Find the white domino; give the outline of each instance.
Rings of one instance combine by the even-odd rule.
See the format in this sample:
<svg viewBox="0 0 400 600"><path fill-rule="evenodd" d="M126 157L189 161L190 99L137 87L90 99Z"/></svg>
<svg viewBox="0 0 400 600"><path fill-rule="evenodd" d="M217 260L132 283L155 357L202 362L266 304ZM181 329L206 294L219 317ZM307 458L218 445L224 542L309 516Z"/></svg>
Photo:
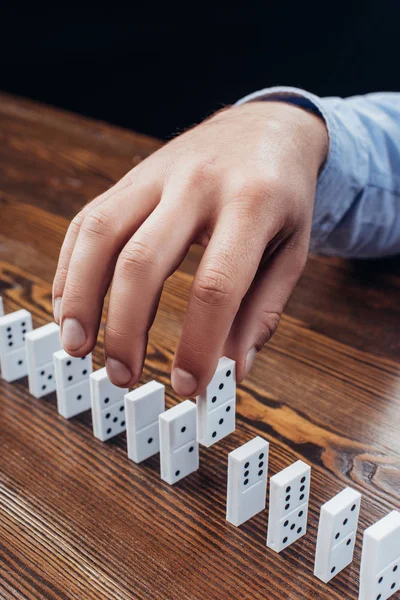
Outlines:
<svg viewBox="0 0 400 600"><path fill-rule="evenodd" d="M90 388L89 376L92 372L92 354L79 358L72 357L63 350L60 350L54 353L53 357L55 373L57 398L58 411L63 417L68 419L90 409L91 405Z"/></svg>
<svg viewBox="0 0 400 600"><path fill-rule="evenodd" d="M269 443L265 440L258 436L228 454L228 460L227 511L225 519L236 526L240 525L261 511L265 509L268 466Z"/></svg>
<svg viewBox="0 0 400 600"><path fill-rule="evenodd" d="M160 447L159 442L159 415L165 411L165 386L155 381L151 381L125 395L125 410L126 420L128 457L135 462L139 463L159 452Z"/></svg>
<svg viewBox="0 0 400 600"><path fill-rule="evenodd" d="M112 384L107 375L106 368L103 368L94 372L90 376L91 403L92 413L93 431L96 438L105 441L126 430L126 425L124 397L128 390L127 388L120 388Z"/></svg>
<svg viewBox="0 0 400 600"><path fill-rule="evenodd" d="M400 589L400 512L393 511L364 531L364 535L361 561L360 584L359 600L387 600Z"/></svg>
<svg viewBox="0 0 400 600"><path fill-rule="evenodd" d="M2 297L0 297L0 317L4 315L4 310L3 301Z"/></svg>
<svg viewBox="0 0 400 600"><path fill-rule="evenodd" d="M314 574L326 584L341 571L352 562L357 531L361 499L360 493L348 487L331 499L321 507L317 541Z"/></svg>
<svg viewBox="0 0 400 600"><path fill-rule="evenodd" d="M306 533L307 525L311 469L308 465L300 460L270 478L270 500L267 542L267 546L276 551L280 552L299 539Z"/></svg>
<svg viewBox="0 0 400 600"><path fill-rule="evenodd" d="M235 430L236 387L235 378L235 362L231 359L224 357L219 360L217 369L212 380L204 392L197 397L197 438L199 443L207 447L212 445L231 433Z"/></svg>
<svg viewBox="0 0 400 600"><path fill-rule="evenodd" d="M174 484L199 468L199 449L196 437L196 405L188 400L184 401L163 413L159 417L160 455L161 478L170 484Z"/></svg>
<svg viewBox="0 0 400 600"><path fill-rule="evenodd" d="M32 321L31 314L23 309L4 316L0 317L0 357L2 376L4 380L11 382L19 379L27 375L28 370L25 347L25 337L32 329Z"/></svg>
<svg viewBox="0 0 400 600"><path fill-rule="evenodd" d="M53 354L61 348L61 344L59 326L55 323L49 323L26 334L26 354L28 370L29 384L29 391L35 398L40 398L54 392L56 387L53 358Z"/></svg>

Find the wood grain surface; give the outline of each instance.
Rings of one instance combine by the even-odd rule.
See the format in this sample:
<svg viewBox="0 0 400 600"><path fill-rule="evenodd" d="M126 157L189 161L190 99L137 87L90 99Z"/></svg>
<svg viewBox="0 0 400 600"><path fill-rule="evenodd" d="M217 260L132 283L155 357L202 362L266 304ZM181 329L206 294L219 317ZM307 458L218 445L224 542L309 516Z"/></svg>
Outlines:
<svg viewBox="0 0 400 600"><path fill-rule="evenodd" d="M292 599L352 600L357 598L362 530L400 505L400 261L396 259L355 263L312 256L287 308L277 334L257 358L252 373L238 391L236 432L208 450L201 448L201 469L173 487L160 480L158 456L138 466L127 459L125 434L104 444L93 438L90 412L67 421L58 415L54 395L38 401L28 394L27 380L0 384L0 599L120 599ZM114 183L125 172L160 146L157 141L123 130L2 94L0 98L0 289L7 313L23 307L32 312L35 327L52 320L51 286L60 246L69 222L82 205ZM238 529L225 522L227 453L258 434L270 441L270 476L299 458L312 465L309 531L300 541L279 555L266 548L267 511L260 514ZM319 507L347 484L362 492L363 498L354 563L326 586L312 576ZM142 383L154 378L166 384L168 408L181 400L172 393L169 380L171 361L178 340L192 276L200 254L196 248L167 282L151 335ZM95 368L103 366L102 331L94 355Z"/></svg>

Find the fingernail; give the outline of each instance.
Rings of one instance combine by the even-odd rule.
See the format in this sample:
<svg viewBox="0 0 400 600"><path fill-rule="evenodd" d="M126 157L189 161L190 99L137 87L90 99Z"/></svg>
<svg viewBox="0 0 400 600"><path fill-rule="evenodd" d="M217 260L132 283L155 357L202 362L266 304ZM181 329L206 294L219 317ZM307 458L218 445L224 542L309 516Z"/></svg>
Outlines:
<svg viewBox="0 0 400 600"><path fill-rule="evenodd" d="M107 358L106 362L106 366L107 372L109 378L115 385L120 386L126 386L131 381L132 377L132 373L124 364L117 360L111 358Z"/></svg>
<svg viewBox="0 0 400 600"><path fill-rule="evenodd" d="M171 378L171 382L172 386L178 395L188 397L192 397L197 388L197 382L194 376L190 373L184 370L179 368L175 368L172 372Z"/></svg>
<svg viewBox="0 0 400 600"><path fill-rule="evenodd" d="M246 357L245 364L245 370L244 377L246 377L251 369L254 361L254 359L257 353L256 347L252 347L248 352Z"/></svg>
<svg viewBox="0 0 400 600"><path fill-rule="evenodd" d="M65 318L62 324L62 343L63 347L66 351L70 350L75 351L82 347L86 341L86 335L84 330L78 320L73 318Z"/></svg>
<svg viewBox="0 0 400 600"><path fill-rule="evenodd" d="M54 311L53 309L54 314L54 318L56 323L59 324L60 322L60 318L61 302L61 298L56 298L54 302Z"/></svg>

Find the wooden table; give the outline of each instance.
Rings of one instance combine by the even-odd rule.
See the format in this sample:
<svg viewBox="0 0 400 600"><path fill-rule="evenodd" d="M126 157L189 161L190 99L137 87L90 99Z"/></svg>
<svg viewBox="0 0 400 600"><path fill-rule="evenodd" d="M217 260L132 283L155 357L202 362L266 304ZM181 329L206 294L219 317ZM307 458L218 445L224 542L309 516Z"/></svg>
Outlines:
<svg viewBox="0 0 400 600"><path fill-rule="evenodd" d="M26 379L12 384L1 382L0 415L0 598L80 599L203 599L357 599L361 542L359 533L354 562L327 587L313 577L313 562L320 505L349 484L364 493L359 528L363 530L400 504L400 260L355 263L312 257L294 293L275 337L257 358L252 373L238 391L237 432L210 449L201 449L201 470L172 487L160 481L158 456L138 466L127 459L125 435L104 444L93 438L89 413L67 421L58 415L54 395L38 401L29 396ZM23 307L32 312L35 327L52 320L51 285L59 249L70 219L88 199L93 198L160 145L157 141L110 126L0 94L0 200L1 290L7 313ZM259 433L270 441L270 475L300 458L313 466L309 530L302 540L279 556L265 547L267 513L263 512L238 529L225 522L227 453ZM167 284L151 335L142 383L154 378L166 384L168 408L179 401L169 386L170 367L198 254L194 251ZM94 356L95 368L103 366L102 350L103 338L101 334Z"/></svg>

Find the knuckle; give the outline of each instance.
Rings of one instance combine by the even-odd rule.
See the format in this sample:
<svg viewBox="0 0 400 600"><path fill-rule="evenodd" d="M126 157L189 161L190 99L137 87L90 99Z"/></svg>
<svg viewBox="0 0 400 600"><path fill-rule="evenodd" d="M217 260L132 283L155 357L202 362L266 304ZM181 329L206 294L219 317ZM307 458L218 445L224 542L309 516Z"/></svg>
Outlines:
<svg viewBox="0 0 400 600"><path fill-rule="evenodd" d="M78 234L81 228L85 218L85 214L83 210L82 210L73 218L69 226L69 233L76 234L74 235Z"/></svg>
<svg viewBox="0 0 400 600"><path fill-rule="evenodd" d="M260 316L260 325L259 323L260 330L258 342L256 346L258 350L273 336L276 331L280 321L281 315L279 312L271 311L263 309Z"/></svg>
<svg viewBox="0 0 400 600"><path fill-rule="evenodd" d="M234 298L235 284L233 280L225 273L221 270L213 269L207 269L197 280L194 287L194 295L196 299L205 304L218 307L226 306L232 303Z"/></svg>
<svg viewBox="0 0 400 600"><path fill-rule="evenodd" d="M107 213L101 208L96 208L87 214L85 218L81 227L83 232L98 237L102 237L109 236L114 229L114 225L113 221Z"/></svg>
<svg viewBox="0 0 400 600"><path fill-rule="evenodd" d="M185 174L184 179L186 183L190 188L194 188L203 187L207 184L214 179L213 165L214 159L208 160L198 160L192 164Z"/></svg>
<svg viewBox="0 0 400 600"><path fill-rule="evenodd" d="M140 272L147 273L150 269L153 270L158 264L158 260L156 252L148 245L142 242L136 241L132 241L129 245L125 247L121 253L118 261L118 265L124 273Z"/></svg>

